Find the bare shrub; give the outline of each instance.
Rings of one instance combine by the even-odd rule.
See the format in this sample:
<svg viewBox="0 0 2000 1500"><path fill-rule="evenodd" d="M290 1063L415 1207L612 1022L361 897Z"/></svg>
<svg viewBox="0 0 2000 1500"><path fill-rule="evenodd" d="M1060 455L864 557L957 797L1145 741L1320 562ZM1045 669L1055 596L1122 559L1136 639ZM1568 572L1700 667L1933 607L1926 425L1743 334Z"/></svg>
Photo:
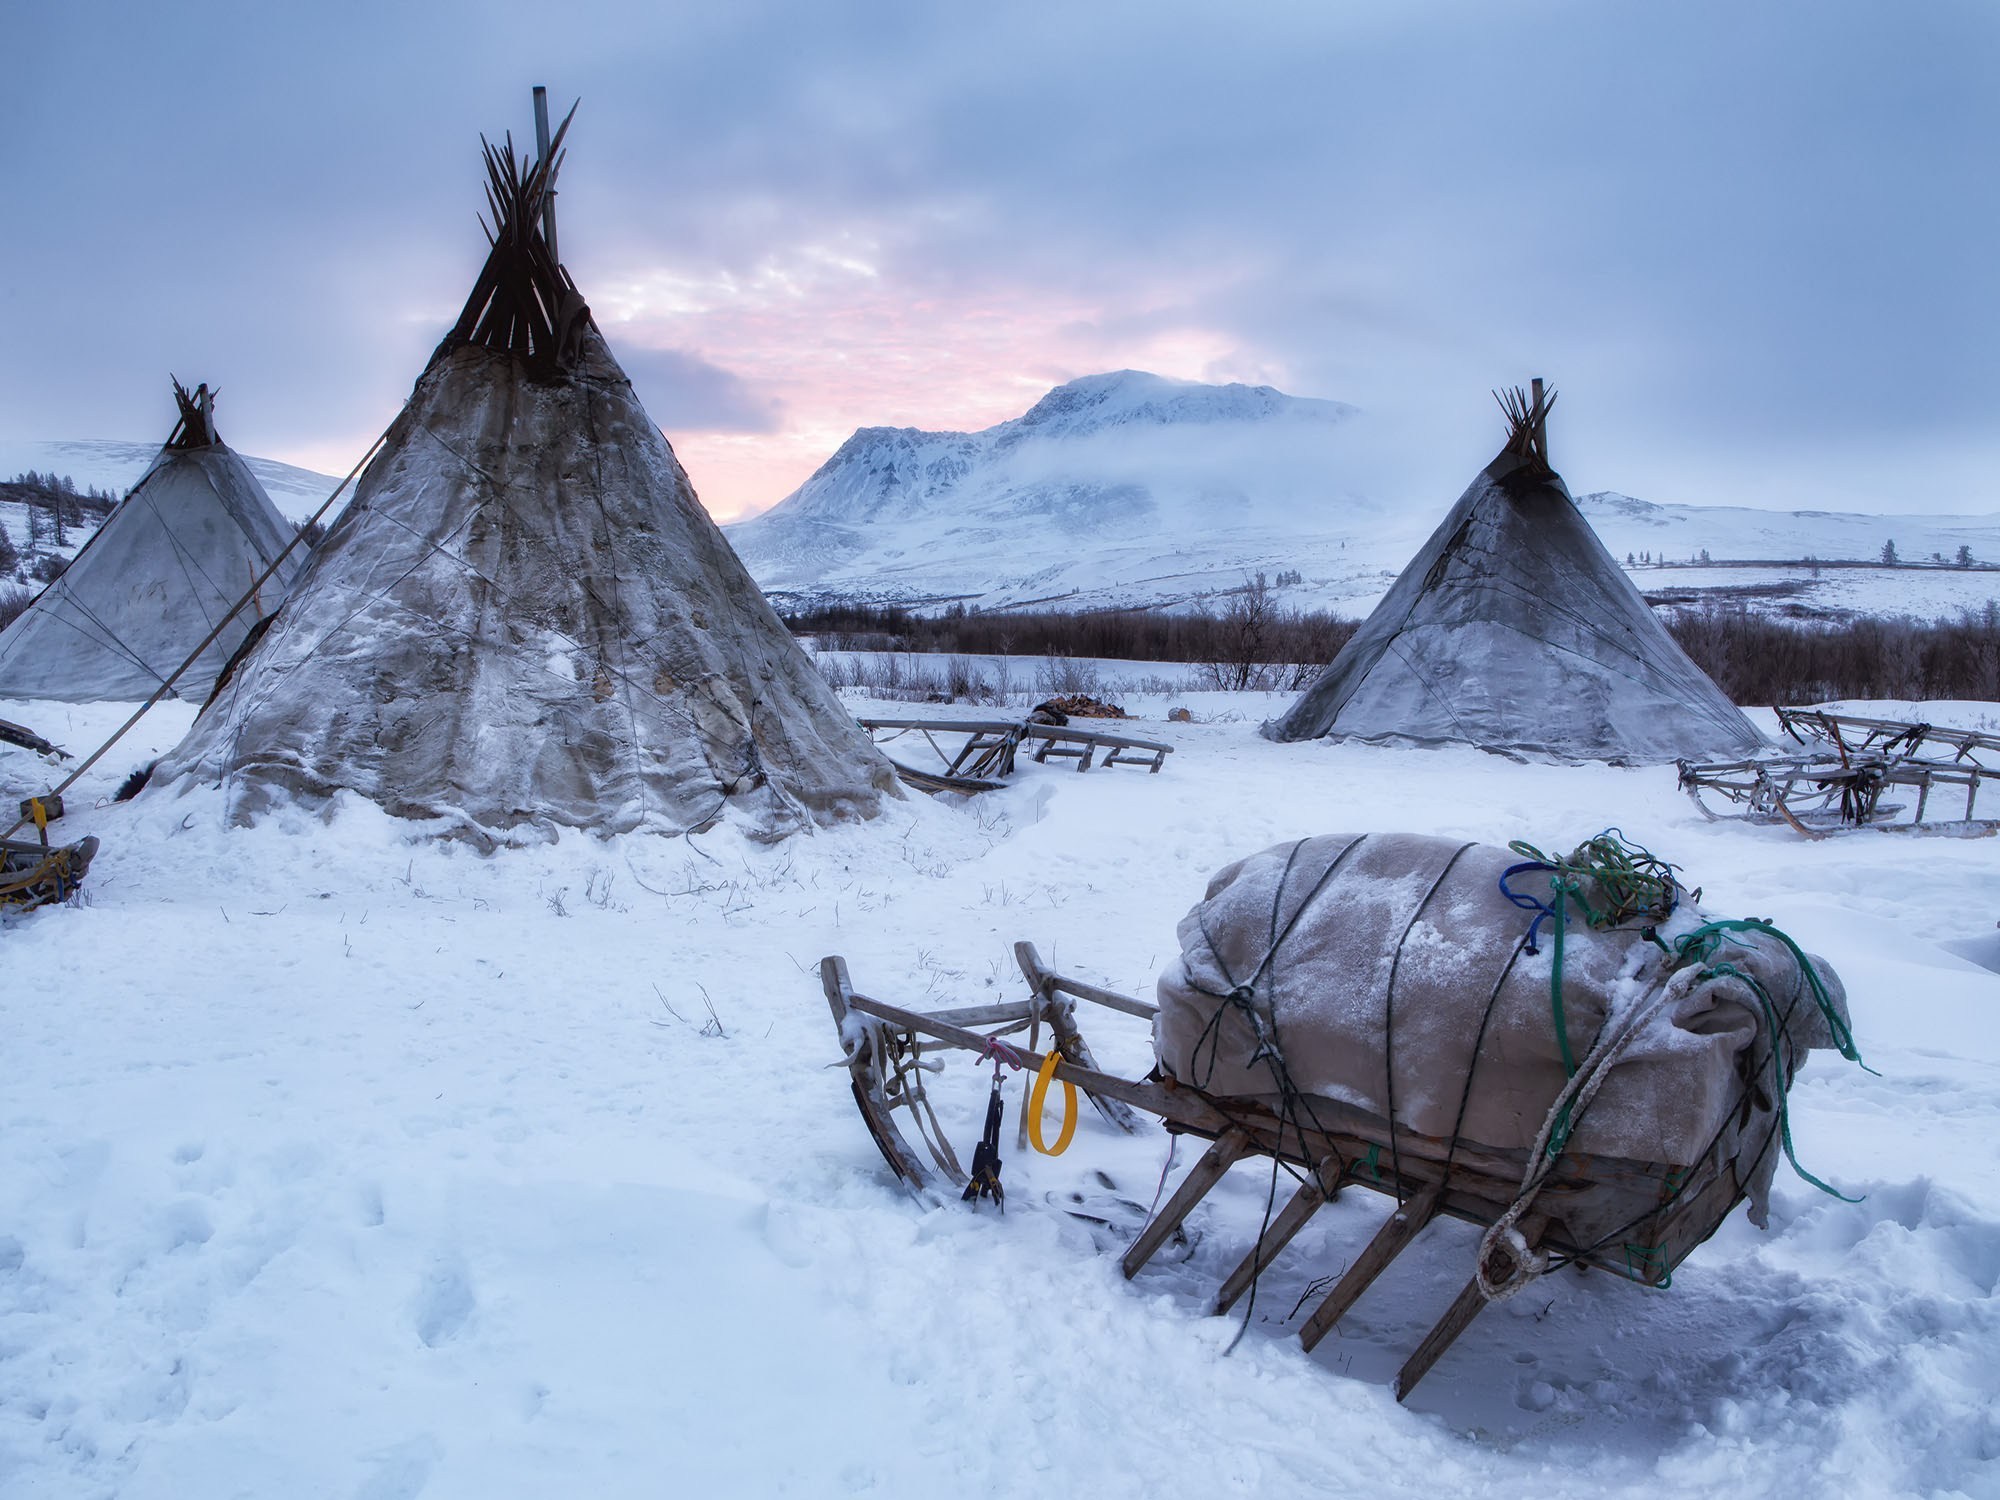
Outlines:
<svg viewBox="0 0 2000 1500"><path fill-rule="evenodd" d="M874 697L905 701L999 703L1003 696L977 662L965 657L937 658L902 652L847 651L839 654L823 652L815 654L815 662L828 684L836 688L853 688Z"/></svg>
<svg viewBox="0 0 2000 1500"><path fill-rule="evenodd" d="M37 590L21 584L0 584L0 629L4 629L25 611L37 596Z"/></svg>
<svg viewBox="0 0 2000 1500"><path fill-rule="evenodd" d="M1234 599L1219 612L1128 609L1085 611L978 612L956 605L939 615L927 616L894 606L823 604L787 615L787 623L796 634L809 635L826 649L952 654L1193 662L1222 661L1243 653L1244 624L1253 622L1260 634L1255 664L1280 668L1277 687L1300 675L1308 682L1338 651L1358 625L1324 612L1288 610L1275 605L1267 586L1257 620L1248 623L1230 618L1243 607ZM1009 684L995 685L1003 696Z"/></svg>
<svg viewBox="0 0 2000 1500"><path fill-rule="evenodd" d="M1045 697L1094 696L1103 690L1100 675L1094 663L1064 656L1050 655L1036 666L1036 691Z"/></svg>
<svg viewBox="0 0 2000 1500"><path fill-rule="evenodd" d="M1667 617L1668 628L1682 648L1736 702L1746 704L1806 703L1831 699L2000 699L2000 604L1989 602L1982 610L1964 612L1956 621L1923 622L1904 618L1863 617L1831 624L1780 620L1736 606L1675 611Z"/></svg>

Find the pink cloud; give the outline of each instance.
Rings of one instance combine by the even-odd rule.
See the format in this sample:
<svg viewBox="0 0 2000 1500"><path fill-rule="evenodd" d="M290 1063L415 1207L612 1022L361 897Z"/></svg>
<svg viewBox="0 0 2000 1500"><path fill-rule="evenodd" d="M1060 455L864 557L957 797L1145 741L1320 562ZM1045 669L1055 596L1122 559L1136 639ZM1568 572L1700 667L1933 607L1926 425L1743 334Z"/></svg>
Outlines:
<svg viewBox="0 0 2000 1500"><path fill-rule="evenodd" d="M1184 378L1272 379L1280 373L1219 332L1182 324L1170 310L1187 299L1178 289L1129 288L1119 328L1109 329L1101 305L1028 285L938 288L904 284L876 267L866 245L806 248L745 275L694 275L663 267L635 270L598 288L592 306L615 349L627 344L683 350L724 369L778 404L785 418L774 433L742 434L679 427L671 411L655 411L711 513L726 521L757 513L793 490L858 427L878 425L974 430L1020 414L1051 386L1085 373L1130 365ZM1135 317L1129 309L1150 306L1169 310Z"/></svg>
<svg viewBox="0 0 2000 1500"><path fill-rule="evenodd" d="M1093 372L1131 366L1178 378L1284 384L1284 369L1181 311L1191 302L1188 288L1162 284L1121 288L1114 313L1102 300L1016 282L941 286L879 270L869 245L838 241L770 259L747 274L646 265L595 277L591 305L616 354L660 350L718 367L781 414L773 431L751 432L682 424L672 409L652 409L710 513L725 522L766 510L805 480L857 427L884 425L970 431L1019 415L1056 384ZM373 433L294 446L278 457L325 472L343 474Z"/></svg>

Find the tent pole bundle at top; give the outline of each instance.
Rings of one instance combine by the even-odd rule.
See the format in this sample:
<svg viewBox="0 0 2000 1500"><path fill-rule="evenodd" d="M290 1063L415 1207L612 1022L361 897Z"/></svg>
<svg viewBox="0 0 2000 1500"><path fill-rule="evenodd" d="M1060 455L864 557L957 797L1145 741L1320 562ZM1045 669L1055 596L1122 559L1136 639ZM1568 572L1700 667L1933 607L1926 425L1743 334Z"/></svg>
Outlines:
<svg viewBox="0 0 2000 1500"><path fill-rule="evenodd" d="M758 838L874 813L897 792L893 774L769 606L700 504L659 428L644 411L554 248L552 200L569 118L530 161L517 159L510 139L484 146L490 251L470 295L284 609L156 776L155 785L225 784L238 822L286 802L322 803L344 790L486 844L573 828L686 832L731 813Z"/></svg>

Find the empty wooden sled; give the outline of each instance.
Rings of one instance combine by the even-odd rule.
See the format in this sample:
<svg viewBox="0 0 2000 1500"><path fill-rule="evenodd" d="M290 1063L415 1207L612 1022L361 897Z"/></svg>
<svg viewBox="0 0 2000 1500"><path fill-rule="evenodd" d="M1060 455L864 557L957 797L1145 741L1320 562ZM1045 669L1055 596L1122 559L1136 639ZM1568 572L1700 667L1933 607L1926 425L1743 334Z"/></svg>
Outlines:
<svg viewBox="0 0 2000 1500"><path fill-rule="evenodd" d="M918 733L938 758L941 769L932 771L891 760L904 782L924 791L980 791L994 789L1015 770L1018 756L1025 751L1036 761L1075 759L1078 771L1087 771L1094 765L1139 765L1156 774L1173 748L1166 744L1038 721L895 719L867 718L859 721L878 744ZM951 736L964 737L951 749ZM939 744L939 735L947 736L947 744Z"/></svg>

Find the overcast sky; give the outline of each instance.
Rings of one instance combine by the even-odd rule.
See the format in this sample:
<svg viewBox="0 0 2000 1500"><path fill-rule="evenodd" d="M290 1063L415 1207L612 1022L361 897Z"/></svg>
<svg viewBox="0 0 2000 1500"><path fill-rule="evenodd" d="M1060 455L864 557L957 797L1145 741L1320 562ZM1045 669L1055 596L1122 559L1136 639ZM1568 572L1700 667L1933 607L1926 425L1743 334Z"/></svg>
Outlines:
<svg viewBox="0 0 2000 1500"><path fill-rule="evenodd" d="M719 4L114 5L3 0L8 211L0 221L0 438L157 438L171 425L166 373L220 385L222 430L237 448L342 473L395 413L481 264L479 133L531 140L530 84L581 102L559 198L563 258L711 509L726 518L780 499L860 424L974 429L1016 414L1062 379L1128 366L1186 378L1251 381L1358 404L1410 463L1376 482L1441 509L1500 441L1489 389L1542 373L1560 387L1553 454L1576 492L1610 487L1659 501L1911 511L2000 511L2000 6L1989 0L1780 3L1395 3Z"/></svg>

